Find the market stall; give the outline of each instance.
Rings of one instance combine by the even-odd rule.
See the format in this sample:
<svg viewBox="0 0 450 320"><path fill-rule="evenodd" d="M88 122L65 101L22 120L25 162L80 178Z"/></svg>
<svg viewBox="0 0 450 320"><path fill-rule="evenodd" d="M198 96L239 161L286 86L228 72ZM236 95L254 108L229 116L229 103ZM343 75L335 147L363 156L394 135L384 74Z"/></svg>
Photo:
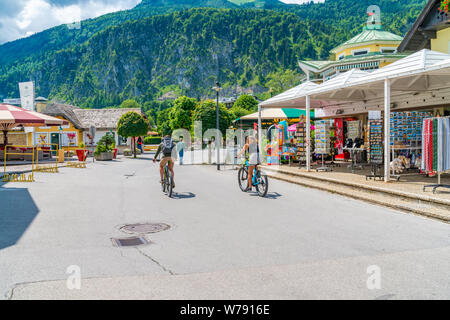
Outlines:
<svg viewBox="0 0 450 320"><path fill-rule="evenodd" d="M391 141L391 112L422 110L450 105L450 55L425 49L371 73L355 70L338 75L337 77L299 95L286 99L282 98L284 107L306 108L307 113L312 108L316 109L316 118L334 118L359 115L366 115L375 111L380 113L383 127L383 177L386 182L390 180L391 174L391 158L392 154ZM279 108L281 102L272 98L260 104L260 109L273 108ZM307 141L307 170L311 169L310 161L311 141ZM369 144L367 123L366 125L364 143ZM311 122L307 118L307 129ZM364 149L370 148L368 144Z"/></svg>

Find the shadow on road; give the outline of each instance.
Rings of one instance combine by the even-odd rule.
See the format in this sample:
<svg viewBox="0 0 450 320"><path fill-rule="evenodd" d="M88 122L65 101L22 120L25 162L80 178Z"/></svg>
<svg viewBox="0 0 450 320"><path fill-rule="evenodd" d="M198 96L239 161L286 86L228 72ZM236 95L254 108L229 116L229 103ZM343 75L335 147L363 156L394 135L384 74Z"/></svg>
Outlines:
<svg viewBox="0 0 450 320"><path fill-rule="evenodd" d="M172 198L175 199L185 199L194 198L197 196L194 193L190 192L175 192L172 194Z"/></svg>
<svg viewBox="0 0 450 320"><path fill-rule="evenodd" d="M265 197L265 198L270 199L279 199L277 198L282 197L282 195L277 192L269 192ZM260 196L256 193L250 195L253 196L257 197Z"/></svg>
<svg viewBox="0 0 450 320"><path fill-rule="evenodd" d="M39 212L39 211L27 188L4 188L4 183L0 182L0 250L15 245L31 224Z"/></svg>

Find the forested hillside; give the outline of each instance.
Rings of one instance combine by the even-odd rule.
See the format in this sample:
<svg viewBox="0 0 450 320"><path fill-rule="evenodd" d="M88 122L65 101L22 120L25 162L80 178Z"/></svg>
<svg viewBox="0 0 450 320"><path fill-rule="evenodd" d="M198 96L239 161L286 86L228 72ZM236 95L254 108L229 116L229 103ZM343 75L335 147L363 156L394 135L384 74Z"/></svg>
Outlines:
<svg viewBox="0 0 450 320"><path fill-rule="evenodd" d="M141 102L151 101L168 91L195 97L211 95L211 88L218 79L227 88L249 88L256 93L267 91L268 76L275 71L296 70L298 59L328 59L330 49L358 33L366 20L366 8L371 4L378 4L382 10L382 19L387 30L403 35L423 7L425 0L328 0L324 4L286 5L274 0L248 2L238 5L225 0L146 0L133 9L82 22L82 30L71 30L64 26L51 29L31 37L0 46L0 97L18 97L17 82L32 79L37 82L37 94L77 104L86 107L103 107L119 105L123 99L134 98ZM191 9L196 6L211 7L207 9ZM255 9L262 6L271 10ZM232 9L216 9L225 7Z"/></svg>

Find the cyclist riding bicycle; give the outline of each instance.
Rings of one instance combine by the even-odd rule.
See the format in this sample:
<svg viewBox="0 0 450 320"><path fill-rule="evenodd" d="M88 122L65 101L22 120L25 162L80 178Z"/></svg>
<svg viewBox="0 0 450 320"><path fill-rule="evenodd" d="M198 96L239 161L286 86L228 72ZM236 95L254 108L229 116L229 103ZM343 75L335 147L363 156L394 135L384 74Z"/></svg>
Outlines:
<svg viewBox="0 0 450 320"><path fill-rule="evenodd" d="M247 137L247 142L242 149L238 154L237 157L240 157L244 152L248 150L249 154L248 178L248 186L246 190L243 190L246 192L251 191L253 186L252 183L253 173L255 168L259 163L259 152L258 143L256 137L252 136L248 136L250 137Z"/></svg>
<svg viewBox="0 0 450 320"><path fill-rule="evenodd" d="M173 188L175 188L174 175L174 169L173 171L174 164L174 160L172 156L172 151L175 147L175 145L170 135L166 135L162 140L162 141L158 148L154 158L152 162L156 162L156 160L159 154L162 153L162 156L160 164L160 171L161 183L163 182L164 170L165 165L167 164L168 168L172 175L173 181Z"/></svg>

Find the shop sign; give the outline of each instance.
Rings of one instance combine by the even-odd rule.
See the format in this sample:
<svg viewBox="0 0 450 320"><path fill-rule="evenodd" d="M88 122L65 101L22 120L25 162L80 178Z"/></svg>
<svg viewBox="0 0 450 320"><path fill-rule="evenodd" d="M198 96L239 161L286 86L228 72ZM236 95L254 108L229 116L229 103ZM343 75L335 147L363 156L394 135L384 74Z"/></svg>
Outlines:
<svg viewBox="0 0 450 320"><path fill-rule="evenodd" d="M368 116L369 120L381 120L381 111L377 110L373 110L375 111L370 111L368 112Z"/></svg>

